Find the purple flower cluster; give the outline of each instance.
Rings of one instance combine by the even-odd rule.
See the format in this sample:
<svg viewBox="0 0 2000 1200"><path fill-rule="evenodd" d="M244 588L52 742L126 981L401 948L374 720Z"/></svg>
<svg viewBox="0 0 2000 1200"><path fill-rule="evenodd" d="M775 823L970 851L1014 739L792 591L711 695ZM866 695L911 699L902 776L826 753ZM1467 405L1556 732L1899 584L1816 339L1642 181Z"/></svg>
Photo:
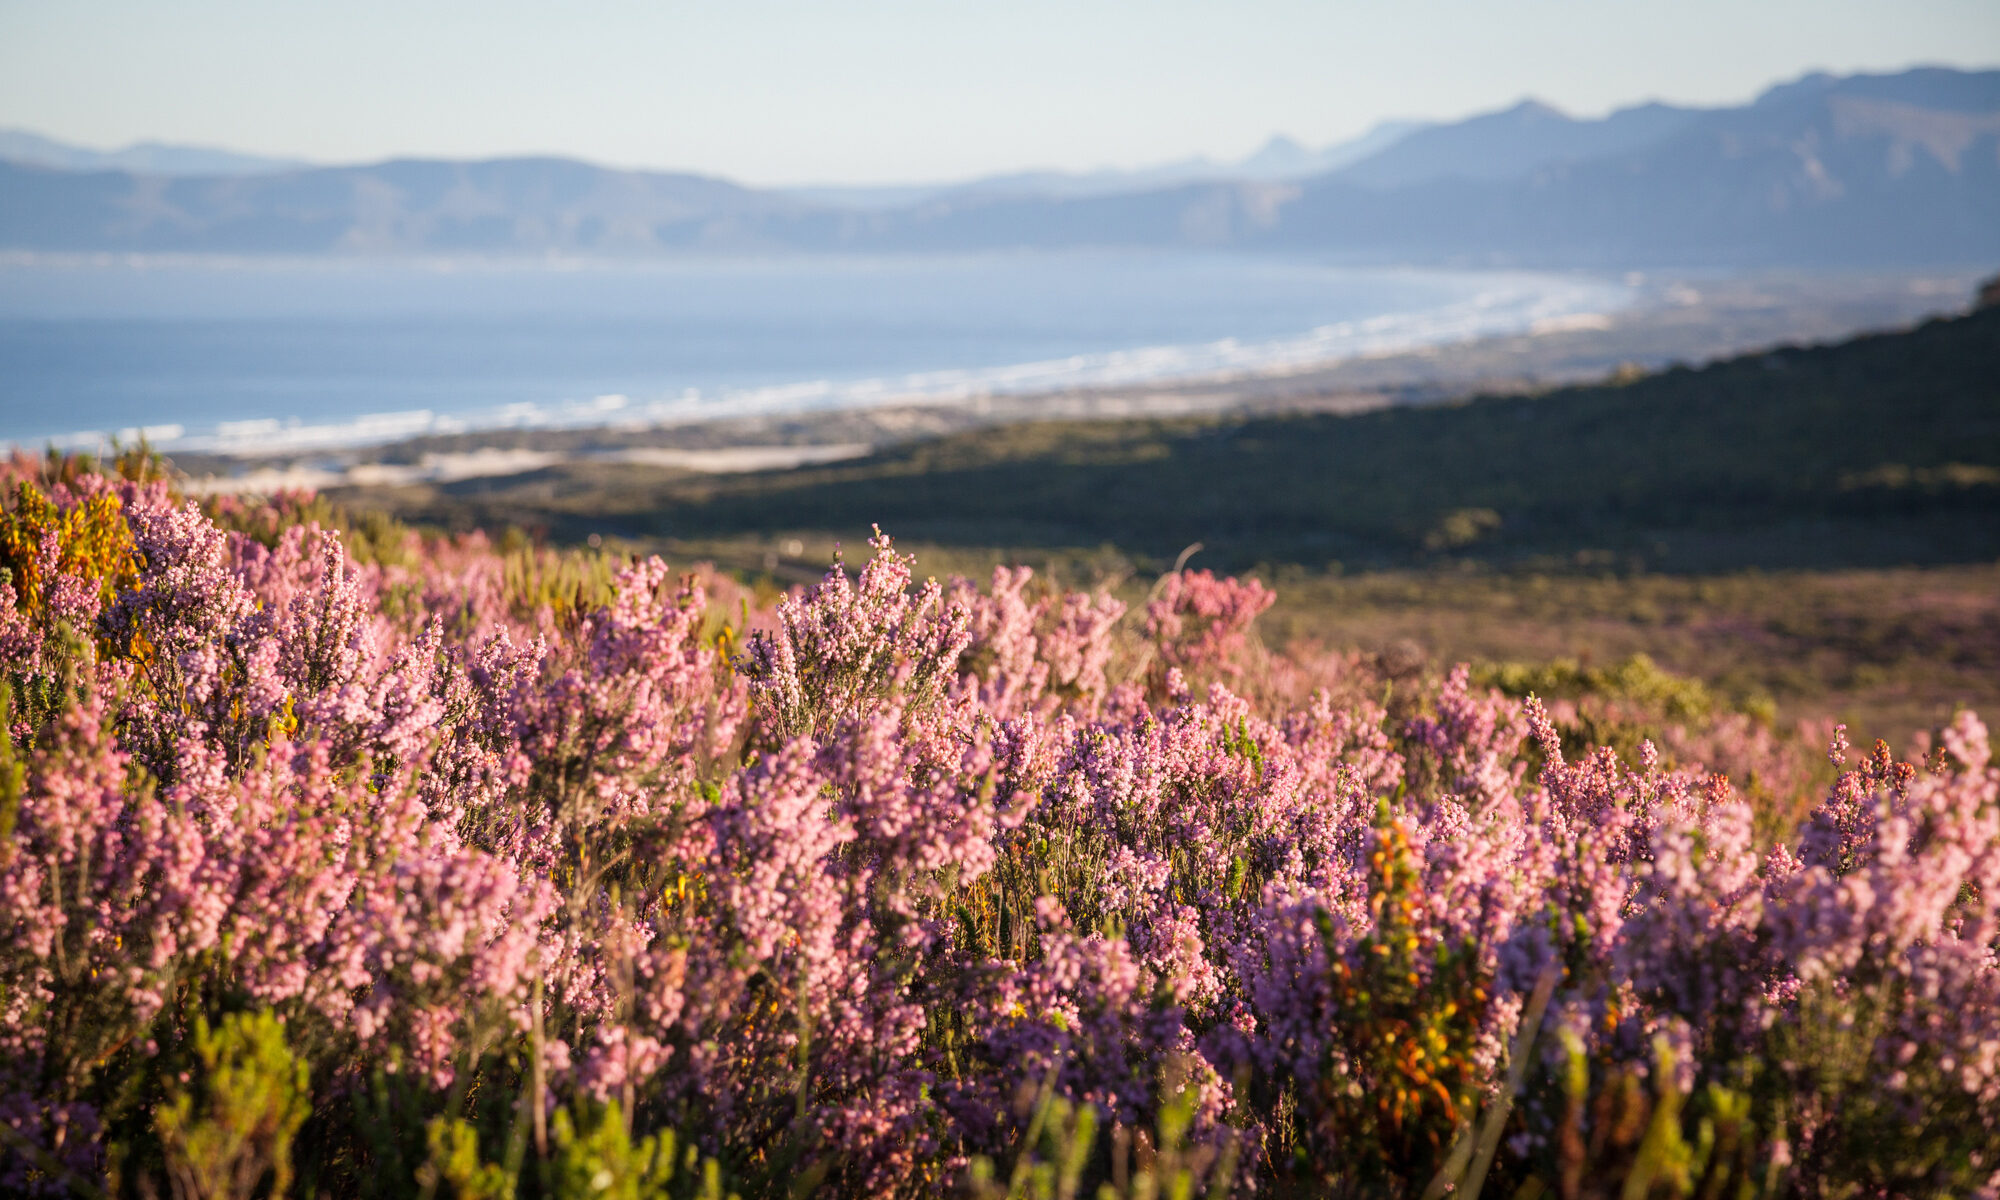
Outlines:
<svg viewBox="0 0 2000 1200"><path fill-rule="evenodd" d="M311 1094L283 1171L323 1191L423 1192L473 1169L534 1192L532 1162L576 1152L578 1122L693 1147L740 1194L933 1195L1035 1159L1048 1112L1087 1113L1115 1136L1071 1147L1080 1176L1122 1187L1125 1153L1182 1155L1240 1194L1440 1193L1473 1178L1581 1196L1584 1179L1640 1179L1640 1194L2000 1194L2000 777L1978 718L1960 713L1924 767L1834 746L1837 780L1796 830L1760 836L1759 809L1694 759L1773 759L1768 729L1723 717L1635 753L1566 748L1549 710L1476 689L1461 666L1397 719L1350 677L1282 701L1325 662L1267 654L1248 632L1273 595L1257 583L1175 572L1132 617L1116 597L1045 588L1025 568L923 586L883 535L869 564L755 610L730 580L641 561L502 553L477 537L375 548L364 561L302 501L202 510L161 486L86 475L48 488L46 530L0 584L0 1125L0 1190L57 1193L88 1183L134 1187L196 1140L154 1114L199 1076L230 1013L271 1013ZM130 533L102 554L72 545L89 505Z"/></svg>

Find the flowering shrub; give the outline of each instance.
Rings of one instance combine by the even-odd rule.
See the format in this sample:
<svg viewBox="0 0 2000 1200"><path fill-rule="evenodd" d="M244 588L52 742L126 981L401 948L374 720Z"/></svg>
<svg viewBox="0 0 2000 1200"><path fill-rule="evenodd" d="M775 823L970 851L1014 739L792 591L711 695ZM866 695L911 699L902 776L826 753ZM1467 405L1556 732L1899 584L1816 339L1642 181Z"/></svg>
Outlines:
<svg viewBox="0 0 2000 1200"><path fill-rule="evenodd" d="M595 555L570 557L378 527L350 540L311 497L197 507L158 481L14 466L0 534L0 1189L16 1194L665 1196L1211 1194L2000 1195L2000 783L1983 724L1961 713L1922 766L1833 744L1834 783L1815 801L1776 792L1803 772L1766 768L1749 798L1699 763L1780 761L1764 726L1682 701L1672 736L1603 746L1578 735L1617 713L1510 699L1457 669L1396 720L1352 677L1288 702L1317 662L1269 654L1247 632L1272 595L1258 584L1176 573L1131 617L1118 599L1042 589L1025 569L913 588L912 564L878 534L870 563L755 611L729 580Z"/></svg>

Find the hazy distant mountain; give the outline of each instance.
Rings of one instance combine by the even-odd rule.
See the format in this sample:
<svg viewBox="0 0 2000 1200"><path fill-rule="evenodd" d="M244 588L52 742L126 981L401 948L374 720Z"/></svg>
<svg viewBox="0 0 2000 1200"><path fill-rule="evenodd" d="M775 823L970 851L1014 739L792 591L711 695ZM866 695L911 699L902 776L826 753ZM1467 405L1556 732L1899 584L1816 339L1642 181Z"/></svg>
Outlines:
<svg viewBox="0 0 2000 1200"><path fill-rule="evenodd" d="M1572 266L1993 264L2000 261L2000 73L1922 69L1891 76L1813 76L1772 89L1750 106L1692 111L1649 104L1597 121L1576 121L1535 103L1414 133L1351 166L1298 183L1202 184L1138 194L1065 201L969 197L917 206L886 223L876 240L892 248L1107 245L1187 245L1315 252L1359 261Z"/></svg>
<svg viewBox="0 0 2000 1200"><path fill-rule="evenodd" d="M1550 158L1512 176L1480 179L1468 170L1420 184L1383 188L1372 160L1312 182L1284 212L1264 242L1373 250L1380 255L1535 263L1637 263L1795 264L1992 263L2000 260L2000 71L1973 73L1928 69L1891 76L1813 77L1772 89L1748 107L1642 118L1670 128L1621 151ZM1403 155L1408 142L1377 156Z"/></svg>
<svg viewBox="0 0 2000 1200"><path fill-rule="evenodd" d="M1279 134L1246 158L1231 163L1200 157L1126 171L1109 168L1086 172L1032 171L994 175L963 182L928 185L848 186L834 185L785 189L786 194L803 201L867 210L883 210L916 205L945 198L980 197L1077 198L1107 196L1195 183L1243 180L1267 181L1306 178L1355 163L1430 125L1426 121L1382 121L1362 135L1315 150Z"/></svg>
<svg viewBox="0 0 2000 1200"><path fill-rule="evenodd" d="M769 192L695 175L617 171L555 158L464 163L412 161L256 175L186 177L0 164L0 248L255 253L643 254L703 250L925 252L1105 246L1196 247L1311 253L1350 261L1620 267L1676 264L1834 266L2000 263L2000 73L1925 69L1884 76L1810 76L1771 89L1748 106L1703 111L1651 104L1581 121L1533 101L1450 125L1386 130L1317 152L1278 138L1216 180L1198 160L1137 172L1014 175L932 190Z"/></svg>
<svg viewBox="0 0 2000 1200"><path fill-rule="evenodd" d="M1510 109L1452 124L1416 131L1368 157L1345 167L1344 179L1377 187L1400 187L1453 178L1491 180L1518 178L1541 166L1640 149L1686 128L1701 115L1699 111L1654 103L1622 110L1600 120L1576 120L1545 104L1527 99Z"/></svg>
<svg viewBox="0 0 2000 1200"><path fill-rule="evenodd" d="M118 172L78 173L0 163L0 244L51 250L123 250L242 253L510 253L529 252L630 253L695 248L772 249L763 226L771 221L809 237L809 211L795 200L696 175L617 171L563 159L531 158L459 162L400 160L369 166L310 169L248 177L169 178Z"/></svg>
<svg viewBox="0 0 2000 1200"><path fill-rule="evenodd" d="M244 154L226 150L143 141L117 151L100 151L72 145L22 130L0 130L0 161L70 170L124 170L136 173L175 176L268 174L307 166L303 161Z"/></svg>
<svg viewBox="0 0 2000 1200"><path fill-rule="evenodd" d="M1420 132L1435 127L1433 122L1394 120L1381 122L1360 136L1316 150L1309 149L1289 137L1275 136L1257 151L1236 165L1235 177L1265 181L1302 178L1339 169L1364 160Z"/></svg>
<svg viewBox="0 0 2000 1200"><path fill-rule="evenodd" d="M1968 72L1944 68L1917 68L1896 74L1837 76L1819 71L1768 89L1756 99L1752 108L1773 109L1834 92L1848 96L1905 103L1938 110L1966 113L1990 113L2000 106L2000 70Z"/></svg>

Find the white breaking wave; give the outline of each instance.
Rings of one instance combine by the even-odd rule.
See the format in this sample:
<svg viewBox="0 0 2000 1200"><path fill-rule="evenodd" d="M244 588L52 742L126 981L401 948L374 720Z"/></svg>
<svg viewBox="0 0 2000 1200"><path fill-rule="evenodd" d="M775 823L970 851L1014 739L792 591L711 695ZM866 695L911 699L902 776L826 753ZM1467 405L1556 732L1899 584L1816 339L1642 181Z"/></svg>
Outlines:
<svg viewBox="0 0 2000 1200"><path fill-rule="evenodd" d="M1151 346L983 368L952 369L843 380L813 379L759 387L695 389L639 398L615 394L451 412L426 409L371 414L335 423L268 419L221 422L205 430L178 425L83 431L47 440L64 449L98 449L115 438L128 445L143 435L162 450L262 456L380 444L422 435L515 429L642 428L745 416L877 407L974 403L983 398L1141 385L1283 376L1359 359L1492 336L1601 328L1636 296L1634 289L1617 283L1521 273L1492 275L1474 296L1440 306L1324 325L1295 336L1261 340L1223 339L1197 343Z"/></svg>

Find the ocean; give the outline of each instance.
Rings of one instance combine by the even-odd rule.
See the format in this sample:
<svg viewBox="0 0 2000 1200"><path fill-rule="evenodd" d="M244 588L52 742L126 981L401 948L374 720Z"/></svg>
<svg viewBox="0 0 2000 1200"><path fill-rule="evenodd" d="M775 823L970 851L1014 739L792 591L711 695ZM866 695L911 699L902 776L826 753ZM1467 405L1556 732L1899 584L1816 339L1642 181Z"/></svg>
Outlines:
<svg viewBox="0 0 2000 1200"><path fill-rule="evenodd" d="M1357 269L1304 260L1210 254L1109 252L921 258L700 259L667 262L0 257L0 443L83 447L142 432L168 450L293 451L485 428L649 424L832 407L971 400L986 395L1271 371L1574 320L1630 303L1628 287L1593 277L1514 272Z"/></svg>

